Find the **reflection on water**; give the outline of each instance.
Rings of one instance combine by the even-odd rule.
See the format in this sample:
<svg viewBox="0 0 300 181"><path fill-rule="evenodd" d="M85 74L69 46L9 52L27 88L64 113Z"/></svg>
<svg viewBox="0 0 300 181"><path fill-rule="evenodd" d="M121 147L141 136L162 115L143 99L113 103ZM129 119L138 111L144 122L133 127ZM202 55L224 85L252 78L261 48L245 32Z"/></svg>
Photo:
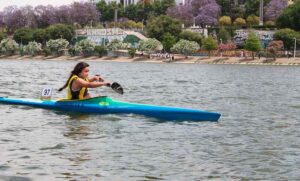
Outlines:
<svg viewBox="0 0 300 181"><path fill-rule="evenodd" d="M0 180L143 180L298 180L300 176L299 156L300 142L299 105L300 67L270 66L207 65L152 64L136 63L90 62L92 75L99 73L111 81L117 81L125 87L126 94L122 96L105 87L89 91L94 95L107 95L119 100L141 103L195 108L221 112L222 116L219 123L205 122L201 123L185 122L177 123L160 121L155 119L130 114L122 115L91 115L39 109L19 106L0 105ZM42 89L47 85L56 89L65 83L69 72L77 62L69 61L28 61L0 60L1 70L0 88L0 96L38 98ZM58 99L65 96L65 92L55 92L53 97ZM17 81L11 75L18 77Z"/></svg>

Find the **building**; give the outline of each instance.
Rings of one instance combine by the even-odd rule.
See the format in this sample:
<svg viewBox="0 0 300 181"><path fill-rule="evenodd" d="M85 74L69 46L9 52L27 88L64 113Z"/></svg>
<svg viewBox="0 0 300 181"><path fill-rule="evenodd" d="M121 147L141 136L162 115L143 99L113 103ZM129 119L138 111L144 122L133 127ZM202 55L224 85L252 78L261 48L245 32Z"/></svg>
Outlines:
<svg viewBox="0 0 300 181"><path fill-rule="evenodd" d="M125 6L123 7L125 7L131 4L135 4L140 0L104 0L107 2L105 3L116 2L117 4L121 4ZM88 0L92 3L96 3L100 1L101 0Z"/></svg>

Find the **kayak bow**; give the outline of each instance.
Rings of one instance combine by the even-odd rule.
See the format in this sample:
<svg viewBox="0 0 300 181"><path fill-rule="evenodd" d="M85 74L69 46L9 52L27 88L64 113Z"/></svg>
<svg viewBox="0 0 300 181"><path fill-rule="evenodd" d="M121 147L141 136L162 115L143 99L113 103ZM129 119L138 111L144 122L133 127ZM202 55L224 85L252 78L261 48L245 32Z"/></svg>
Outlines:
<svg viewBox="0 0 300 181"><path fill-rule="evenodd" d="M80 112L84 113L107 114L113 114L132 113L156 118L161 119L179 121L218 121L221 115L218 113L199 110L190 109L173 107L161 106L123 102L114 100L106 96L105 96L81 100L46 100L34 99L16 98L12 98L0 97L0 103L6 104L23 105L42 108L49 109L54 109L64 111Z"/></svg>

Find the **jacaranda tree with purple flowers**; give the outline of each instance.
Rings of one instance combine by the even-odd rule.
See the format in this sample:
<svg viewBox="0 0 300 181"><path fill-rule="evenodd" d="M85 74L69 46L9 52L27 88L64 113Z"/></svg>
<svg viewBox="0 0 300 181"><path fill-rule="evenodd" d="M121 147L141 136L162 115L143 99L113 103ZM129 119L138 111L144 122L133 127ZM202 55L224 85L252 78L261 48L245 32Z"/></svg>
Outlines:
<svg viewBox="0 0 300 181"><path fill-rule="evenodd" d="M167 9L167 15L168 15L174 18L178 19L187 26L189 26L193 24L194 17L192 12L192 8L190 4L186 4L184 5L180 5L171 7Z"/></svg>
<svg viewBox="0 0 300 181"><path fill-rule="evenodd" d="M218 21L218 17L220 13L220 7L216 2L215 0L192 0L191 3L193 15L194 15L196 23L202 25L213 25L217 24Z"/></svg>
<svg viewBox="0 0 300 181"><path fill-rule="evenodd" d="M277 18L288 5L287 0L271 0L265 7L265 18L268 20L275 21Z"/></svg>

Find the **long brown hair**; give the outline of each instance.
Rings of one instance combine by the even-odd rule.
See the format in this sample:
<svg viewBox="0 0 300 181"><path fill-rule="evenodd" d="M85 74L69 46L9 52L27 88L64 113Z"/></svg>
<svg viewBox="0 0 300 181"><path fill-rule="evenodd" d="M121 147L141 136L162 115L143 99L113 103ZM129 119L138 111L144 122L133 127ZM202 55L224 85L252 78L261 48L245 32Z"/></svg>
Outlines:
<svg viewBox="0 0 300 181"><path fill-rule="evenodd" d="M62 91L64 89L68 86L68 83L71 78L73 75L77 75L77 76L81 73L84 68L89 67L89 64L88 64L84 62L81 62L77 64L74 68L70 75L70 76L67 81L64 85L64 86L59 89L58 90L58 91Z"/></svg>

